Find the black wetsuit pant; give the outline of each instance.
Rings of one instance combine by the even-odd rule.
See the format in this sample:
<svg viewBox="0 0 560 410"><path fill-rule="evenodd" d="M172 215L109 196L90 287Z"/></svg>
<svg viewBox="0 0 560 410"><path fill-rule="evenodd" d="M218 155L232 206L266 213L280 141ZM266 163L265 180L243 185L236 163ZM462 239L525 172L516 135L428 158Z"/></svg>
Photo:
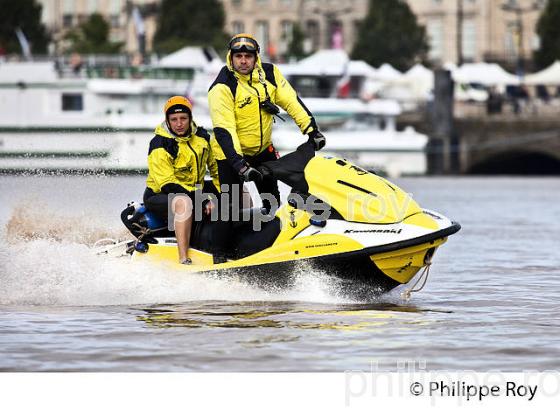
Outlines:
<svg viewBox="0 0 560 410"><path fill-rule="evenodd" d="M231 242L233 235L233 220L241 220L240 215L234 216L233 212L243 209L242 204L243 182L239 175L231 166L228 160L217 160L220 184L223 188L224 184L228 186L226 190L222 189L222 195L225 195L227 189L229 212L224 212L220 211L220 218L214 225L212 241L215 255L223 256L229 253L233 246ZM280 200L277 179L270 177L255 183L258 190L261 195L266 193L276 197L275 205L263 197L263 207L269 212L275 212L275 207L279 206ZM261 153L251 157L246 155L244 158L254 169L263 163L269 161L273 161L277 159L276 151L271 145ZM238 195L232 195L232 193L238 193ZM233 206L235 201L237 206Z"/></svg>
<svg viewBox="0 0 560 410"><path fill-rule="evenodd" d="M151 188L146 188L144 193L143 200L144 204L148 210L161 220L166 222L168 219L168 194L161 192L156 194ZM212 182L205 180L203 188L203 193L211 193L217 196L219 195ZM195 206L195 191L186 191L182 193L187 194L191 199Z"/></svg>
<svg viewBox="0 0 560 410"><path fill-rule="evenodd" d="M168 211L169 207L168 202L168 194L162 193L155 193L151 188L146 188L144 192L143 201L145 206L148 211L152 213L162 221L168 221ZM186 193L191 199L194 205L194 191Z"/></svg>

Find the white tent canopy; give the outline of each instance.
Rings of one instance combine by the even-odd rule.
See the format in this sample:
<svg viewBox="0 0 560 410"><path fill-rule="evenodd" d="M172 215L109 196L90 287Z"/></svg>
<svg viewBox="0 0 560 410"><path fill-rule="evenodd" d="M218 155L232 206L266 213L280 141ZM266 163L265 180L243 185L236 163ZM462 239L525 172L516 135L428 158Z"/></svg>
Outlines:
<svg viewBox="0 0 560 410"><path fill-rule="evenodd" d="M307 75L312 76L322 75L337 76L343 75L350 60L347 54L342 50L334 49L332 50L320 50L308 57L301 60L297 63L293 64L284 64L279 67L284 75L299 75L303 76Z"/></svg>
<svg viewBox="0 0 560 410"><path fill-rule="evenodd" d="M560 61L556 60L553 64L541 71L526 76L524 82L529 85L560 85Z"/></svg>
<svg viewBox="0 0 560 410"><path fill-rule="evenodd" d="M396 81L401 78L403 74L386 62L385 64L381 65L375 74L375 78L381 81Z"/></svg>
<svg viewBox="0 0 560 410"><path fill-rule="evenodd" d="M505 71L502 67L494 63L474 63L463 65L452 72L453 78L457 83L477 83L489 86L519 85L520 81L518 77Z"/></svg>
<svg viewBox="0 0 560 410"><path fill-rule="evenodd" d="M216 53L212 48L192 47L185 47L164 57L158 62L157 66L165 68L191 68L203 71L220 69L224 64Z"/></svg>
<svg viewBox="0 0 560 410"><path fill-rule="evenodd" d="M433 71L427 68L420 64L417 64L411 68L403 75L402 80L403 82L408 83L414 94L418 98L425 98L429 96L434 86L434 75Z"/></svg>
<svg viewBox="0 0 560 410"><path fill-rule="evenodd" d="M376 75L376 69L364 61L359 60L355 61L350 59L346 52L342 50L334 49L332 50L320 50L308 57L294 64L283 64L279 65L281 72L285 75L316 76L321 75L340 76L347 74L350 76L357 76L370 77Z"/></svg>
<svg viewBox="0 0 560 410"><path fill-rule="evenodd" d="M376 69L364 61L360 60L353 60L348 63L348 74L351 76L356 76L371 77L376 75L377 71Z"/></svg>
<svg viewBox="0 0 560 410"><path fill-rule="evenodd" d="M306 66L323 67L331 65L338 66L343 66L349 61L349 57L344 50L336 49L327 49L323 50L320 50L309 56L299 61L299 65Z"/></svg>
<svg viewBox="0 0 560 410"><path fill-rule="evenodd" d="M417 64L409 69L404 75L407 79L420 80L428 82L429 81L433 83L434 78L434 74L432 71L421 64Z"/></svg>

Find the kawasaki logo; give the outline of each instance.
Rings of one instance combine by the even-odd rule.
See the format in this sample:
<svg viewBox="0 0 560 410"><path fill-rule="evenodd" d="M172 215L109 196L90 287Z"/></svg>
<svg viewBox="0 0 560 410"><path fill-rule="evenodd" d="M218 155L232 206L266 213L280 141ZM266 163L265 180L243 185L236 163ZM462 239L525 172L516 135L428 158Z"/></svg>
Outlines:
<svg viewBox="0 0 560 410"><path fill-rule="evenodd" d="M402 229L397 229L399 230L393 229L373 229L371 230L345 230L344 234L345 233L387 233L400 234L402 231Z"/></svg>

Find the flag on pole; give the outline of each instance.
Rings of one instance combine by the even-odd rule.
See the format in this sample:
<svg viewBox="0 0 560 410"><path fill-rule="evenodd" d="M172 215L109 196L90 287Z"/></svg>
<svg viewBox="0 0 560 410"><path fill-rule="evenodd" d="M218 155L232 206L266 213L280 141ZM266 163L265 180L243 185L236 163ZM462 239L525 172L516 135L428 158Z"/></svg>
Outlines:
<svg viewBox="0 0 560 410"><path fill-rule="evenodd" d="M349 98L351 89L351 78L349 72L349 62L346 62L344 66L343 72L341 78L337 81L336 86L336 98Z"/></svg>
<svg viewBox="0 0 560 410"><path fill-rule="evenodd" d="M26 60L31 61L32 59L31 48L29 43L21 28L17 27L15 30L15 33L18 39L22 52L22 53Z"/></svg>
<svg viewBox="0 0 560 410"><path fill-rule="evenodd" d="M146 50L145 51L146 45L145 26L139 9L136 5L132 11L132 15L137 36L138 44L138 50L141 57L142 61L144 63Z"/></svg>
<svg viewBox="0 0 560 410"><path fill-rule="evenodd" d="M344 49L343 44L344 42L342 30L340 26L336 26L333 31L332 33L331 40L331 48L334 49Z"/></svg>
<svg viewBox="0 0 560 410"><path fill-rule="evenodd" d="M145 28L143 20L140 12L137 6L135 6L132 11L132 15L137 35L139 36L145 34Z"/></svg>

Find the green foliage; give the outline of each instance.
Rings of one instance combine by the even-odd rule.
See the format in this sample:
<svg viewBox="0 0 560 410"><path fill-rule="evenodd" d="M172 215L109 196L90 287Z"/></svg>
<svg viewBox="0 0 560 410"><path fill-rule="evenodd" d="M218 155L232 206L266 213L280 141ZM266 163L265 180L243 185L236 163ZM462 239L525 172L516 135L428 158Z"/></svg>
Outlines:
<svg viewBox="0 0 560 410"><path fill-rule="evenodd" d="M287 58L294 57L297 59L300 59L306 56L304 49L304 43L305 35L299 24L295 24L293 28L292 37L291 41L288 45Z"/></svg>
<svg viewBox="0 0 560 410"><path fill-rule="evenodd" d="M15 33L15 29L19 27L22 30L30 44L32 52L37 53L46 53L49 39L45 26L40 22L42 6L34 0L0 0L0 46L8 53L21 53L21 48Z"/></svg>
<svg viewBox="0 0 560 410"><path fill-rule="evenodd" d="M540 38L540 48L535 53L535 62L539 68L544 68L552 64L555 60L560 59L560 0L549 0L546 7L540 17L537 24L536 31Z"/></svg>
<svg viewBox="0 0 560 410"><path fill-rule="evenodd" d="M170 53L186 46L212 46L221 51L226 49L229 37L223 30L225 19L225 15L222 3L217 0L162 0L157 21L157 29L155 34L153 47L156 52L163 53Z"/></svg>
<svg viewBox="0 0 560 410"><path fill-rule="evenodd" d="M359 26L358 37L352 52L352 58L364 60L375 67L385 63L389 63L399 70L409 69L418 59L423 59L428 49L427 36L423 26L418 25L416 17L412 12L406 2L402 0L370 0L368 14Z"/></svg>
<svg viewBox="0 0 560 410"><path fill-rule="evenodd" d="M87 54L110 54L119 53L124 43L114 43L109 41L109 34L110 28L108 23L101 14L95 13L90 15L88 19L73 30L67 33L65 37L70 43L69 51Z"/></svg>

